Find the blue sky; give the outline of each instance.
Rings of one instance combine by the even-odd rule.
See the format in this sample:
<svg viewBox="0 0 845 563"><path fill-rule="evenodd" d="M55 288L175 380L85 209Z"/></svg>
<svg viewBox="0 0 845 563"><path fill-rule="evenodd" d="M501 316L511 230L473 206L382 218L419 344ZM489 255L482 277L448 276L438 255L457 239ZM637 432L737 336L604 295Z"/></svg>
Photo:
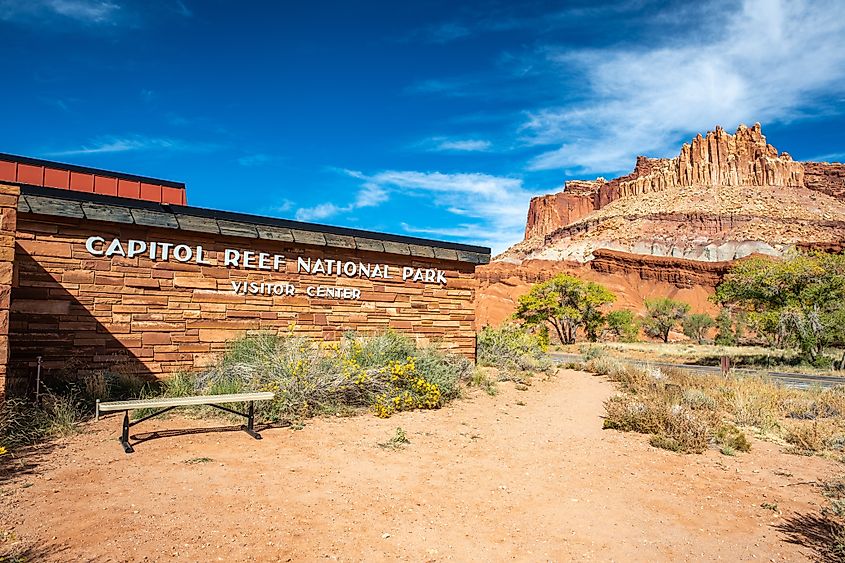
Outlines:
<svg viewBox="0 0 845 563"><path fill-rule="evenodd" d="M220 0L0 0L0 27L3 39L2 138L1 151L187 182L192 205L487 245L498 251L521 239L529 197L559 190L565 179L614 176L631 170L636 155L674 156L681 142L718 124L730 129L760 120L771 143L799 159L844 160L845 152L845 3L840 1L648 2L492 2L232 2Z"/></svg>

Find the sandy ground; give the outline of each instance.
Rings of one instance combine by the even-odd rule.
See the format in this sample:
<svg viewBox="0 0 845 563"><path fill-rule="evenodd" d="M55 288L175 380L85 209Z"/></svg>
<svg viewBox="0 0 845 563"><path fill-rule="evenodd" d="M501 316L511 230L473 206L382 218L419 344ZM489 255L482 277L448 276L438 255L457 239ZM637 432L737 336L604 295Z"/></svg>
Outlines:
<svg viewBox="0 0 845 563"><path fill-rule="evenodd" d="M819 557L810 547L789 542L790 537L802 535L823 500L812 482L835 473L833 461L783 454L775 444L754 441L752 453L730 458L712 450L703 455L681 455L651 448L644 436L601 430L602 401L614 392L612 385L599 377L564 370L549 381L538 381L525 392L503 383L496 398L479 393L438 411L404 413L383 421L372 416L313 420L303 430L266 429L260 442L236 431L170 435L138 443L135 455L125 455L116 440L120 420L115 416L87 426L86 431L26 460L31 468L0 480L0 531L31 547L28 561L303 561L322 560L367 561L502 561L653 561L657 560L798 561ZM137 432L212 427L220 421L175 417L136 427ZM399 425L412 442L400 451L380 448ZM777 505L779 513L761 506L762 502ZM196 458L211 458L207 462L185 463Z"/></svg>

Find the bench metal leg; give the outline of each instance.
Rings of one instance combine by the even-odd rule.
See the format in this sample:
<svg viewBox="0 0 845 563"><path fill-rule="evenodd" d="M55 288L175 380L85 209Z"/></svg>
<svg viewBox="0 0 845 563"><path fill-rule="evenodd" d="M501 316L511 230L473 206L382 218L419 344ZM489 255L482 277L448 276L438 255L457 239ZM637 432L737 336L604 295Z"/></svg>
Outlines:
<svg viewBox="0 0 845 563"><path fill-rule="evenodd" d="M130 425L129 418L129 410L125 411L122 427L122 434L120 440L122 446L126 454L134 453L133 447L129 443L129 429Z"/></svg>
<svg viewBox="0 0 845 563"><path fill-rule="evenodd" d="M258 440L262 439L261 435L257 433L254 429L254 402L250 401L248 406L247 423L246 427L244 427L245 432L254 438Z"/></svg>

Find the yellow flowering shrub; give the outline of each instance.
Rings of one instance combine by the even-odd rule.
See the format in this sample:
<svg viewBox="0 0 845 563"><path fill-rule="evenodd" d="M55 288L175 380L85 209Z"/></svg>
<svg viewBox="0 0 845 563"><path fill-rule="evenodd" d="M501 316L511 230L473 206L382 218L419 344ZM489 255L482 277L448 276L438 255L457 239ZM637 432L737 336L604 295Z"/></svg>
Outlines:
<svg viewBox="0 0 845 563"><path fill-rule="evenodd" d="M389 385L387 391L376 395L372 407L376 415L382 418L386 418L399 411L419 409L432 409L441 406L442 394L437 384L430 382L417 372L414 358L409 356L404 362L391 361L385 369L389 379Z"/></svg>

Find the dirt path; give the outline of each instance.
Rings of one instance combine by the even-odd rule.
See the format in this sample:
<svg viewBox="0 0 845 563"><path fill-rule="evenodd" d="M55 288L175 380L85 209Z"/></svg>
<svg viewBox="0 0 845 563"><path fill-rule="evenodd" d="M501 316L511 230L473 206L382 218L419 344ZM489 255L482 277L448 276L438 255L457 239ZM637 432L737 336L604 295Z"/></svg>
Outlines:
<svg viewBox="0 0 845 563"><path fill-rule="evenodd" d="M814 487L803 483L834 473L831 461L781 454L775 445L755 441L753 453L730 458L715 452L685 456L650 448L645 437L601 430L602 401L614 391L610 383L586 373L563 371L555 378L520 391L505 383L496 397L479 394L439 411L404 413L383 421L371 416L311 421L303 430L270 429L259 443L238 432L192 434L151 440L137 446L135 455L125 456L115 439L120 423L115 417L91 424L88 432L65 441L32 473L0 483L0 527L34 546L29 560L299 561L304 560L391 561L476 560L559 561L752 560L795 561L813 557L810 550L787 542L777 527L790 513L815 513L821 498ZM137 429L176 429L219 424L174 417ZM379 448L401 425L412 443L399 451ZM759 505L776 503L783 516ZM195 458L212 458L207 462L185 463Z"/></svg>

